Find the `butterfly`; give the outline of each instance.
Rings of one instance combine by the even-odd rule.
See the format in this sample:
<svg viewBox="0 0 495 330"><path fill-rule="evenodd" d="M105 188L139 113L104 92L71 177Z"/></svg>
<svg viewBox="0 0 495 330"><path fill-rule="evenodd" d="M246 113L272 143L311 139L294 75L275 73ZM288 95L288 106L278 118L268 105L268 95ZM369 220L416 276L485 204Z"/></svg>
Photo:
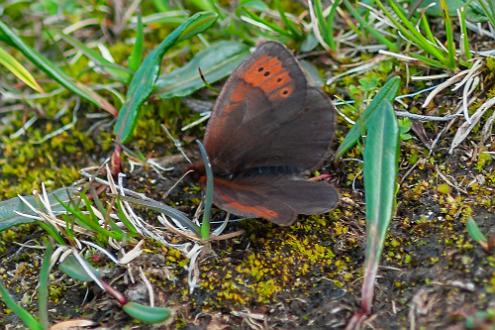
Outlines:
<svg viewBox="0 0 495 330"><path fill-rule="evenodd" d="M299 214L307 215L324 213L333 208L338 200L338 193L332 185L324 181L316 182L305 179L305 174L321 165L331 154L331 146L335 129L335 109L328 96L317 88L309 86L306 77L293 54L282 44L270 41L261 44L232 74L225 84L217 100L208 123L203 143L209 157L214 175L214 205L226 211L243 217L260 217L282 226L292 225ZM204 164L200 161L192 166L201 183L205 183Z"/></svg>

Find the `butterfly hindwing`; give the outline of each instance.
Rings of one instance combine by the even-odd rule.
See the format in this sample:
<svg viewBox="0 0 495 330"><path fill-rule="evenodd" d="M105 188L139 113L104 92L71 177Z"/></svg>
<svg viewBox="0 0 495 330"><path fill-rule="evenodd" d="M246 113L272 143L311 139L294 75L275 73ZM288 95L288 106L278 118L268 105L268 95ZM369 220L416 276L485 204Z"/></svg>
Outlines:
<svg viewBox="0 0 495 330"><path fill-rule="evenodd" d="M282 226L291 225L297 218L297 214L322 214L334 207L338 199L338 194L333 186L325 182L313 182L299 178L286 176L276 177L257 176L231 180L215 179L214 197L216 205L225 210L234 214L249 217L260 217Z"/></svg>

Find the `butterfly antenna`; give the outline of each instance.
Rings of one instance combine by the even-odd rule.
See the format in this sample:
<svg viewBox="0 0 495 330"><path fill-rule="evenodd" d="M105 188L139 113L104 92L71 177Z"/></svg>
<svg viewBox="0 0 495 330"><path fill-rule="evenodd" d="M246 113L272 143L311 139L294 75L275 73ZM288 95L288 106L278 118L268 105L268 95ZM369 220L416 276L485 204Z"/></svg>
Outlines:
<svg viewBox="0 0 495 330"><path fill-rule="evenodd" d="M216 92L217 93L219 93L219 90L211 85L206 79L201 68L199 66L198 68L198 72L200 76L201 79L207 88L212 90Z"/></svg>

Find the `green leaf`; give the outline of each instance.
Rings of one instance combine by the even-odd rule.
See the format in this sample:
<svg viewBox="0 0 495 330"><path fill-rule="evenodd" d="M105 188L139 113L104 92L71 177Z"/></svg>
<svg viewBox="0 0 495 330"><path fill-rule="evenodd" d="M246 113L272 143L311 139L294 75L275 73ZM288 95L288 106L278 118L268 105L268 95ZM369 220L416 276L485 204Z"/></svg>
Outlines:
<svg viewBox="0 0 495 330"><path fill-rule="evenodd" d="M87 273L75 257L71 254L58 266L59 270L66 274L75 280L83 282L89 282L93 281L93 278L87 274ZM99 271L93 267L87 262L87 265L96 277L100 277Z"/></svg>
<svg viewBox="0 0 495 330"><path fill-rule="evenodd" d="M48 288L50 265L50 261L53 251L52 245L48 242L44 256L43 261L40 272L39 286L38 293L39 319L44 328L48 329L49 325L48 312L48 302L49 292Z"/></svg>
<svg viewBox="0 0 495 330"><path fill-rule="evenodd" d="M470 217L467 222L466 225L467 230L472 239L479 243L479 244L483 246L487 246L487 239L486 237L481 231L474 219Z"/></svg>
<svg viewBox="0 0 495 330"><path fill-rule="evenodd" d="M138 69L142 59L143 53L143 46L144 40L143 25L141 15L138 15L136 30L136 37L133 49L130 58L129 56L128 66L131 71L134 72Z"/></svg>
<svg viewBox="0 0 495 330"><path fill-rule="evenodd" d="M110 74L114 78L122 82L128 82L131 76L130 72L125 68L117 64L111 62L106 59L98 52L88 47L83 43L76 39L68 35L61 33L61 37L68 43L79 50L92 61L103 70Z"/></svg>
<svg viewBox="0 0 495 330"><path fill-rule="evenodd" d="M22 224L34 222L35 220L16 214L16 211L22 213L30 215L36 215L31 209L27 207L19 197L0 202L0 232L14 226ZM56 200L69 201L72 194L75 190L74 188L64 187L47 194L53 212L57 213L65 211L64 207ZM25 200L35 207L40 207L37 199L33 196L24 196Z"/></svg>
<svg viewBox="0 0 495 330"><path fill-rule="evenodd" d="M374 284L385 238L389 224L393 215L398 167L399 139L399 126L394 110L389 101L385 100L378 106L378 110L372 115L367 126L367 135L364 154L364 182L366 209L367 233L366 253L364 281L362 289L362 309L369 315L373 297Z"/></svg>
<svg viewBox="0 0 495 330"><path fill-rule="evenodd" d="M157 323L162 322L166 320L170 317L171 313L170 309L163 307L153 307L130 301L122 307L125 312L132 317L138 320L148 323Z"/></svg>
<svg viewBox="0 0 495 330"><path fill-rule="evenodd" d="M199 72L200 68L207 83L213 83L229 75L242 61L249 53L248 46L240 42L232 41L221 41L211 45L206 49L196 54L190 62L169 74L159 78L156 84L157 89L156 93L163 99L174 97L181 97L189 95L205 86Z"/></svg>
<svg viewBox="0 0 495 330"><path fill-rule="evenodd" d="M13 74L27 85L38 92L42 93L43 91L42 87L39 85L35 79L24 66L2 48L0 48L0 64L4 66Z"/></svg>
<svg viewBox="0 0 495 330"><path fill-rule="evenodd" d="M203 144L198 140L196 140L199 147L201 157L203 161L204 166L206 175L206 184L205 201L204 206L203 217L201 225L201 239L206 241L209 240L210 234L210 226L211 208L213 200L214 178L211 164L205 148Z"/></svg>
<svg viewBox="0 0 495 330"><path fill-rule="evenodd" d="M349 131L341 144L340 144L335 157L337 159L341 158L347 151L355 145L365 130L369 119L374 112L386 101L392 102L396 95L400 86L400 77L394 76L386 82L372 101L361 115L360 117Z"/></svg>
<svg viewBox="0 0 495 330"><path fill-rule="evenodd" d="M21 39L4 23L0 20L0 32L2 32L5 39L8 43L14 46L35 65L60 84L69 90L97 106L116 116L117 112L116 109L107 101L93 91L89 87L73 81L74 80L40 53L29 46Z"/></svg>
<svg viewBox="0 0 495 330"><path fill-rule="evenodd" d="M2 299L9 309L11 309L22 321L29 329L34 330L44 330L43 325L35 318L25 309L21 305L17 304L4 286L0 280L0 295Z"/></svg>
<svg viewBox="0 0 495 330"><path fill-rule="evenodd" d="M119 143L127 143L131 137L138 118L141 106L147 99L152 92L160 70L160 64L165 52L177 43L204 31L214 24L218 16L214 13L210 12L199 12L192 16L178 27L164 40L154 49L148 54L134 75L130 84L125 103L120 110L117 121L114 128L114 132Z"/></svg>

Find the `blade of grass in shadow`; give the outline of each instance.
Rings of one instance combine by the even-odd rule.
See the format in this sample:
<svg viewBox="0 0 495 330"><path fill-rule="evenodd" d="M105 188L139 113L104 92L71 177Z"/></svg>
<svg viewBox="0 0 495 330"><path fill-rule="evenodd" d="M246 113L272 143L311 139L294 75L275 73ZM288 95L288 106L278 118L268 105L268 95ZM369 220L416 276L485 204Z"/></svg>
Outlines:
<svg viewBox="0 0 495 330"><path fill-rule="evenodd" d="M0 64L4 66L13 74L31 88L36 91L41 93L44 92L42 88L35 79L24 66L16 60L13 56L8 53L2 48L0 48Z"/></svg>
<svg viewBox="0 0 495 330"><path fill-rule="evenodd" d="M361 26L363 28L375 38L393 52L398 51L398 46L393 42L384 37L382 33L375 29L371 26L366 21L361 15L353 6L348 0L342 0L345 6L353 16L354 16Z"/></svg>
<svg viewBox="0 0 495 330"><path fill-rule="evenodd" d="M207 241L210 236L210 226L211 208L213 200L213 191L214 187L213 178L213 173L210 161L205 148L203 144L197 139L197 143L199 147L201 156L204 164L206 176L206 184L205 201L204 206L203 217L201 225L201 239Z"/></svg>
<svg viewBox="0 0 495 330"><path fill-rule="evenodd" d="M218 16L214 13L210 12L199 12L192 16L178 27L170 34L155 48L147 55L133 77L130 84L124 105L120 110L114 130L118 143L127 143L131 137L138 118L141 106L147 99L152 92L160 70L160 64L165 52L177 43L204 31L214 24Z"/></svg>
<svg viewBox="0 0 495 330"><path fill-rule="evenodd" d="M53 251L52 245L48 242L46 242L46 249L41 268L40 273L39 286L38 293L39 319L44 328L48 329L49 324L48 313L48 305L49 289L48 285L49 277L50 265L50 261Z"/></svg>
<svg viewBox="0 0 495 330"><path fill-rule="evenodd" d="M364 281L362 288L361 307L366 314L370 314L373 297L374 284L386 234L393 212L395 204L396 181L398 168L399 138L399 126L394 110L389 101L385 100L369 121L367 128L367 135L364 154L364 182L366 209L367 236Z"/></svg>
<svg viewBox="0 0 495 330"><path fill-rule="evenodd" d="M73 79L46 58L40 53L29 46L21 39L4 23L0 20L0 30L7 42L15 47L27 58L41 70L60 84L72 92L115 116L117 113L116 109L107 101L93 91L88 87L79 83L74 82Z"/></svg>
<svg viewBox="0 0 495 330"><path fill-rule="evenodd" d="M21 319L22 322L31 330L43 330L44 328L42 324L35 318L25 309L21 305L17 304L4 286L0 280L0 295L2 299L8 308Z"/></svg>
<svg viewBox="0 0 495 330"><path fill-rule="evenodd" d="M68 43L80 51L104 71L105 71L115 79L125 83L129 81L131 74L129 70L117 64L111 62L106 59L96 51L90 48L83 43L76 39L68 35L61 33L60 36Z"/></svg>
<svg viewBox="0 0 495 330"><path fill-rule="evenodd" d="M351 148L355 145L365 130L368 121L372 114L386 101L392 102L396 95L400 86L400 77L394 76L387 81L380 90L350 130L345 137L343 142L340 144L336 153L336 159L340 158Z"/></svg>
<svg viewBox="0 0 495 330"><path fill-rule="evenodd" d="M229 75L242 61L249 53L249 47L241 42L233 41L221 41L211 45L206 49L196 54L187 64L182 67L177 69L169 74L161 77L157 80L156 85L157 89L156 93L162 98L179 97L187 96L204 87L204 82L199 73L200 68L203 76L208 83L213 83Z"/></svg>
<svg viewBox="0 0 495 330"><path fill-rule="evenodd" d="M128 66L131 71L134 72L138 69L142 59L143 54L143 50L144 36L142 18L139 14L137 18L136 33L136 37L133 49L128 61Z"/></svg>

